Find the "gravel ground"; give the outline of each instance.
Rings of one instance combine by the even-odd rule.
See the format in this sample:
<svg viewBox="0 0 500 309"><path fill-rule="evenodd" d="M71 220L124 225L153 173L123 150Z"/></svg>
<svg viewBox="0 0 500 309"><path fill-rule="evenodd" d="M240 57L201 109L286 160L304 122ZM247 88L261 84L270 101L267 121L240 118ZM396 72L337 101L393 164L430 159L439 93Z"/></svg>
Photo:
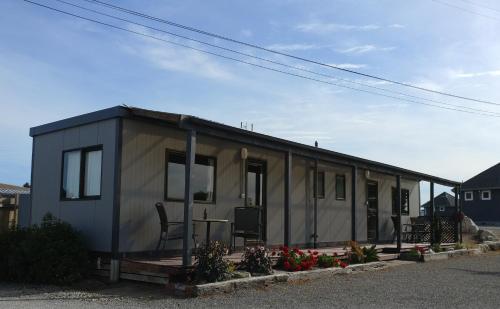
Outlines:
<svg viewBox="0 0 500 309"><path fill-rule="evenodd" d="M23 287L18 285L0 284L0 308L189 308L223 307L256 308L306 307L313 308L333 307L344 308L421 308L425 307L438 308L499 308L500 300L500 253L492 253L475 257L463 257L426 263L412 263L394 267L381 271L331 277L319 280L293 284L283 284L260 290L243 290L233 294L194 299L181 299L165 296L161 288L151 285L128 283L113 285L98 284L93 290L83 289L64 290L54 287Z"/></svg>

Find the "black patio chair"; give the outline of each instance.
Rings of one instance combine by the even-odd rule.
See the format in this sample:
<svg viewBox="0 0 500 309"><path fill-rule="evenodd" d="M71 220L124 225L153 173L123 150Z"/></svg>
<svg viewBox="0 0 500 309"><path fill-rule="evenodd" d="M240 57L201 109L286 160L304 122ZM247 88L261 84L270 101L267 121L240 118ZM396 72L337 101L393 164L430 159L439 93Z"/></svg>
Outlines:
<svg viewBox="0 0 500 309"><path fill-rule="evenodd" d="M160 247L162 252L165 249L167 241L172 240L176 240L183 239L183 229L178 227L183 226L184 222L179 222L169 221L163 203L159 202L155 204L159 217L160 221L161 229L159 240L155 252L158 254ZM192 237L194 244L195 250L197 247L195 230L195 226L193 223L193 232Z"/></svg>
<svg viewBox="0 0 500 309"><path fill-rule="evenodd" d="M261 211L259 207L236 207L234 210L234 221L231 225L231 234L232 238L231 251L232 253L235 248L236 244L236 237L240 237L244 239L244 246L246 246L247 239L254 239L260 242L261 238L261 226L260 215Z"/></svg>

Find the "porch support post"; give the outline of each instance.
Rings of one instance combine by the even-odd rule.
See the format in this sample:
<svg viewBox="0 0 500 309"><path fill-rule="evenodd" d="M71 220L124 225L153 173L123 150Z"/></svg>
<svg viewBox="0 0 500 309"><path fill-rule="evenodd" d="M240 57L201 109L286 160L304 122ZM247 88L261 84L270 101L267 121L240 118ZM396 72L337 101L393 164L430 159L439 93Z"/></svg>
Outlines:
<svg viewBox="0 0 500 309"><path fill-rule="evenodd" d="M431 222L430 225L430 244L433 245L435 240L434 239L434 194L434 182L430 182L430 193L429 210L429 214Z"/></svg>
<svg viewBox="0 0 500 309"><path fill-rule="evenodd" d="M458 186L458 191L460 195L459 198L459 204L458 202L459 207L459 211L462 212L463 212L463 204L464 196L462 192L461 185ZM463 234L462 227L463 229L462 222L461 220L459 223L459 239L461 244L463 241Z"/></svg>
<svg viewBox="0 0 500 309"><path fill-rule="evenodd" d="M292 200L292 154L289 150L285 155L285 195L284 202L285 200L284 209L284 245L289 247L291 236L291 212L290 212Z"/></svg>
<svg viewBox="0 0 500 309"><path fill-rule="evenodd" d="M401 176L397 174L396 179L396 207L398 219L397 220L397 225L396 229L397 235L397 252L401 251L402 244L401 233L402 222L401 217Z"/></svg>
<svg viewBox="0 0 500 309"><path fill-rule="evenodd" d="M454 236L455 242L459 242L460 241L459 236L459 225L461 224L459 220L459 211L460 213L459 206L459 186L455 186L454 198L455 204L455 217L457 220L456 224L455 225L455 234Z"/></svg>
<svg viewBox="0 0 500 309"><path fill-rule="evenodd" d="M318 198L318 161L319 160L315 159L314 164L314 182L313 186L314 190L314 222L313 243L313 247L317 249L317 237L318 239L317 232L318 218L317 218Z"/></svg>
<svg viewBox="0 0 500 309"><path fill-rule="evenodd" d="M196 130L191 129L187 132L186 143L186 153L185 176L184 212L183 237L183 246L182 250L183 266L190 266L192 263L192 243L193 225L192 221L193 213L193 195L191 181L195 162L196 144Z"/></svg>
<svg viewBox="0 0 500 309"><path fill-rule="evenodd" d="M357 178L357 166L352 166L351 181L351 239L352 241L356 241L356 210Z"/></svg>

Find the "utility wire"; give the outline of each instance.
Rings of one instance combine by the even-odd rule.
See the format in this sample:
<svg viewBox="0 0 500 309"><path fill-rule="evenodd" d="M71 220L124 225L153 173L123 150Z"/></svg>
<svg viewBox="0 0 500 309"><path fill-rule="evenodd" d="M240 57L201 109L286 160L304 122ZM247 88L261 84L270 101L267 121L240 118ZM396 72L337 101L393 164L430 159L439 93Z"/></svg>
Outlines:
<svg viewBox="0 0 500 309"><path fill-rule="evenodd" d="M461 1L469 4L475 6L486 9L494 11L500 13L500 9L497 9L492 7L477 3L474 1L465 0L461 0Z"/></svg>
<svg viewBox="0 0 500 309"><path fill-rule="evenodd" d="M221 46L174 33L140 23L98 11L62 0L53 0L55 1L87 11L97 14L132 24L177 37L202 44L208 46L231 52L251 58L263 61L284 67L305 72L319 76L326 77L331 79L343 81L354 84L390 93L427 101L453 107L468 109L474 111L494 114L500 116L500 113L498 113L482 109L479 109L461 105L452 104L437 100L412 95L402 92L383 88L348 79L338 77L313 71L299 67L290 65L276 61L260 57Z"/></svg>
<svg viewBox="0 0 500 309"><path fill-rule="evenodd" d="M176 42L163 39L155 36L132 30L124 28L104 22L89 18L52 7L34 1L26 0L22 0L25 2L57 12L80 19L96 23L105 26L134 34L167 43L204 53L245 64L275 72L297 77L308 80L340 87L362 92L377 95L402 101L444 109L466 113L492 117L500 117L500 116L489 113L476 112L455 108L448 107L401 98L352 87L306 76L276 69L253 63L227 56L204 50Z"/></svg>
<svg viewBox="0 0 500 309"><path fill-rule="evenodd" d="M432 1L449 7L466 12L472 14L493 20L500 21L500 18L499 18L492 16L483 14L466 8L445 2L437 0L432 0Z"/></svg>
<svg viewBox="0 0 500 309"><path fill-rule="evenodd" d="M350 73L389 83L433 93L456 98L464 100L473 101L473 102L500 106L500 103L493 102L479 99L471 98L454 94L430 89L378 76L364 73L313 60L278 51L254 44L245 42L224 36L174 22L152 16L139 12L128 9L105 2L97 0L84 0L84 1L96 4L117 10L123 12L169 25L190 31L209 36L234 43L257 49L302 61Z"/></svg>

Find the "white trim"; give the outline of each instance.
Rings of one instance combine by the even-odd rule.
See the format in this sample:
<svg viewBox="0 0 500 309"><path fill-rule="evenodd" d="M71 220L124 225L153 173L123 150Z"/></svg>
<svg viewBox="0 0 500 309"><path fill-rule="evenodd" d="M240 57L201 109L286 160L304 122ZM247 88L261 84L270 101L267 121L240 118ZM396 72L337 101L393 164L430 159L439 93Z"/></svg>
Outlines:
<svg viewBox="0 0 500 309"><path fill-rule="evenodd" d="M473 191L466 191L464 194L464 200L467 201L473 201ZM470 193L470 197L469 195Z"/></svg>
<svg viewBox="0 0 500 309"><path fill-rule="evenodd" d="M481 200L491 200L491 191L489 190L485 190L481 191ZM483 194L487 193L487 197L485 197L485 195Z"/></svg>

